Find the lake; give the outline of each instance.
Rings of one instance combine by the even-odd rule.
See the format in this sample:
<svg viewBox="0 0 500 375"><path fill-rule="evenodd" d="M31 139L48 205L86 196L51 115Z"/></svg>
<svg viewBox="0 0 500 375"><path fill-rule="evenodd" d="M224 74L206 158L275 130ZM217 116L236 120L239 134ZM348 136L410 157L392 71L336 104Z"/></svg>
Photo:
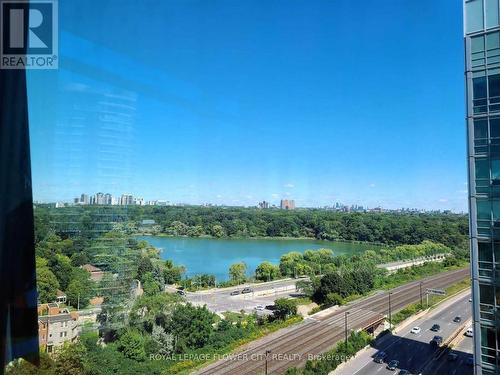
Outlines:
<svg viewBox="0 0 500 375"><path fill-rule="evenodd" d="M214 274L219 282L229 279L228 270L233 263L242 261L246 263L249 275L254 273L256 267L263 261L269 261L275 264L279 264L279 260L282 254L294 251L302 252L309 249L329 248L337 255L347 254L348 255L360 253L368 249L375 249L377 245L362 243L332 242L325 241L290 239L226 239L204 238L174 237L138 236L137 240L145 240L155 247L161 249L161 259L171 259L175 264L183 264L186 268L186 276L192 276L204 273Z"/></svg>

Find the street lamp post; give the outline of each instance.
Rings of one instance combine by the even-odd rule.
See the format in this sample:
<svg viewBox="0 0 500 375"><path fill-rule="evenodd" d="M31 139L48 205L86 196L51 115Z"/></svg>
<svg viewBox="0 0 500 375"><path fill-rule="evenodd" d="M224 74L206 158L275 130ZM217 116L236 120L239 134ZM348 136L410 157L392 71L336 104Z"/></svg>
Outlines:
<svg viewBox="0 0 500 375"><path fill-rule="evenodd" d="M271 352L271 350L266 350L265 353L265 375L268 375L268 356Z"/></svg>
<svg viewBox="0 0 500 375"><path fill-rule="evenodd" d="M423 282L421 282L419 283L420 293L420 307L422 310L423 306L423 301L422 288Z"/></svg>
<svg viewBox="0 0 500 375"><path fill-rule="evenodd" d="M391 304L391 298L392 292L389 292L388 296L389 298L388 297L389 303L389 316L390 330L392 330L392 321Z"/></svg>
<svg viewBox="0 0 500 375"><path fill-rule="evenodd" d="M347 310L345 313L345 343L347 349L348 333L348 316L349 312Z"/></svg>

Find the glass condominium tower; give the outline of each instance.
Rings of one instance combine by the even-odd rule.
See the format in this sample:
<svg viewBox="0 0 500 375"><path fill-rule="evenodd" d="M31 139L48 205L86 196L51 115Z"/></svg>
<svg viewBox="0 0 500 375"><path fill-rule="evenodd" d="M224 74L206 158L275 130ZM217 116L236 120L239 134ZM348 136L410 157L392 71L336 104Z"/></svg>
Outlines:
<svg viewBox="0 0 500 375"><path fill-rule="evenodd" d="M468 148L468 166L471 266L473 301L474 354L474 373L485 375L500 375L500 183L500 27L499 0L464 0L465 77L466 85L466 112Z"/></svg>

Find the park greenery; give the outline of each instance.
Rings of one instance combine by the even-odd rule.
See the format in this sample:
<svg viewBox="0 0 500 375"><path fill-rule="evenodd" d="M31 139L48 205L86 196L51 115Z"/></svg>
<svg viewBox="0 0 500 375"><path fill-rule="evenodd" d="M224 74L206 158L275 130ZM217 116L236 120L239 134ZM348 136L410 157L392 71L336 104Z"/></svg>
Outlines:
<svg viewBox="0 0 500 375"><path fill-rule="evenodd" d="M299 253L290 253L282 256L279 269L288 270L301 266L312 268L322 266L322 276L312 275L310 281L301 280L297 282L297 288L314 301L323 306L341 305L347 301L357 297L365 295L376 289L388 289L415 280L441 272L464 267L468 260L468 255L459 249L453 250L441 244L437 244L429 241L425 241L417 245L404 245L382 250L378 253L370 250L359 255L349 256L334 256L330 251L322 250L305 252L303 256L299 257ZM437 254L448 254L442 262L427 262L422 265L401 269L389 275L387 270L377 265L391 261L432 255Z"/></svg>
<svg viewBox="0 0 500 375"><path fill-rule="evenodd" d="M359 332L351 332L346 343L345 341L340 342L332 349L323 354L316 359L307 361L304 368L291 368L286 371L285 375L326 375L337 368L342 363L354 356L358 351L371 344L372 340L370 335L363 331Z"/></svg>
<svg viewBox="0 0 500 375"><path fill-rule="evenodd" d="M451 247L466 247L468 231L467 215L434 213L353 213L316 209L307 209L287 210L232 207L169 206L165 207L151 206L129 206L127 213L128 220L121 226L131 234L138 233L161 234L175 236L211 236L216 238L227 237L279 237L312 238L323 240L363 241L393 245L404 244L419 244L425 239ZM141 226L141 220L152 219L156 224L152 226Z"/></svg>
<svg viewBox="0 0 500 375"><path fill-rule="evenodd" d="M64 346L55 356L41 355L41 366L37 369L25 361L17 361L7 370L7 374L83 374L87 375L143 373L163 375L188 372L206 361L207 356L229 352L244 343L299 320L296 300L276 299L273 313L268 317L242 313L226 313L223 318L204 307L189 304L178 294L165 292L166 286L171 285L192 290L216 286L215 276L208 274L185 277L186 268L161 258L159 251L144 241L137 241L133 235L149 229L140 226L141 219L155 219L155 231L165 235L208 236L219 237L235 236L304 237L332 240L374 241L386 244L353 256L337 256L330 248L283 254L278 265L267 262L261 263L249 279L246 263L237 262L228 269L229 280L217 286L237 285L250 281L267 281L288 277L310 276L310 281L298 279L297 288L323 307L340 304L380 288L389 288L402 283L464 265L469 257L465 249L466 224L465 217L460 215L345 214L321 210L297 210L292 212L235 208L177 207L132 207L126 212L108 213L92 207L64 209L37 207L35 211L35 239L38 295L40 303L53 302L59 289L67 294L69 309L90 307L92 297L102 297L101 311L98 316L99 330L84 330L79 340ZM436 254L447 254L445 261L402 270L388 277L385 270L376 266L387 262L410 259ZM300 373L313 374L335 368L337 361L310 361ZM332 353L350 353L368 341L362 334L352 334L347 349L339 345ZM82 266L86 264L97 266L105 273L100 281L94 281ZM64 223L64 217L72 217L70 227ZM133 285L143 293L130 294ZM186 355L205 359L186 360ZM107 221L102 218L107 215L113 219Z"/></svg>

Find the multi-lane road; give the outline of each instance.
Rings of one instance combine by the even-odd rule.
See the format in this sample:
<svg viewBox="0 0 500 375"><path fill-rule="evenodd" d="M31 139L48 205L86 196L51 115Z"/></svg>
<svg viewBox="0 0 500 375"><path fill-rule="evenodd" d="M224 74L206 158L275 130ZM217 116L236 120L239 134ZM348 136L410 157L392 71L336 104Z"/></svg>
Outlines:
<svg viewBox="0 0 500 375"><path fill-rule="evenodd" d="M460 332L458 338L450 352L456 354L457 358L451 362L450 358L446 355L444 355L439 358L432 361L425 369L425 375L438 375L442 374L455 375L473 375L473 367L470 361L468 364L467 360L471 360L473 356L472 352L473 346L473 339L464 335L464 332ZM466 326L470 326L469 322Z"/></svg>
<svg viewBox="0 0 500 375"><path fill-rule="evenodd" d="M384 337L377 341L373 348L354 359L339 371L335 371L335 375L385 375L394 374L393 370L386 369L388 362L395 360L399 361L398 369L404 369L413 374L451 374L472 375L472 367L466 365L464 360L450 361L445 353L438 361L434 359L439 350L437 346L429 344L435 335L442 336L445 341L465 324L471 318L471 303L469 302L470 294L464 294L459 298L455 299L452 303L446 303L417 320L410 325L402 328L397 334ZM382 363L373 362L373 356L382 351L388 355ZM440 332L434 332L430 329L435 323L440 326ZM411 333L412 327L420 327L420 333ZM453 321L458 315L463 320L459 323ZM465 344L471 344L470 338L466 338Z"/></svg>
<svg viewBox="0 0 500 375"><path fill-rule="evenodd" d="M389 292L391 292L391 304L393 313L409 304L418 301L420 297L420 282L423 288L444 288L469 276L468 268L440 274L395 288L387 292L380 292L342 307L326 312L321 312L297 325L274 333L261 339L252 342L235 355L211 364L206 367L195 372L199 375L246 374L257 374L263 372L266 360L265 351L270 350L270 354L267 357L269 374L282 374L290 367L303 365L309 359L314 358L328 350L344 337L345 327L345 312L349 312L348 319L348 330L354 330L364 327L371 322L388 313L389 301Z"/></svg>

